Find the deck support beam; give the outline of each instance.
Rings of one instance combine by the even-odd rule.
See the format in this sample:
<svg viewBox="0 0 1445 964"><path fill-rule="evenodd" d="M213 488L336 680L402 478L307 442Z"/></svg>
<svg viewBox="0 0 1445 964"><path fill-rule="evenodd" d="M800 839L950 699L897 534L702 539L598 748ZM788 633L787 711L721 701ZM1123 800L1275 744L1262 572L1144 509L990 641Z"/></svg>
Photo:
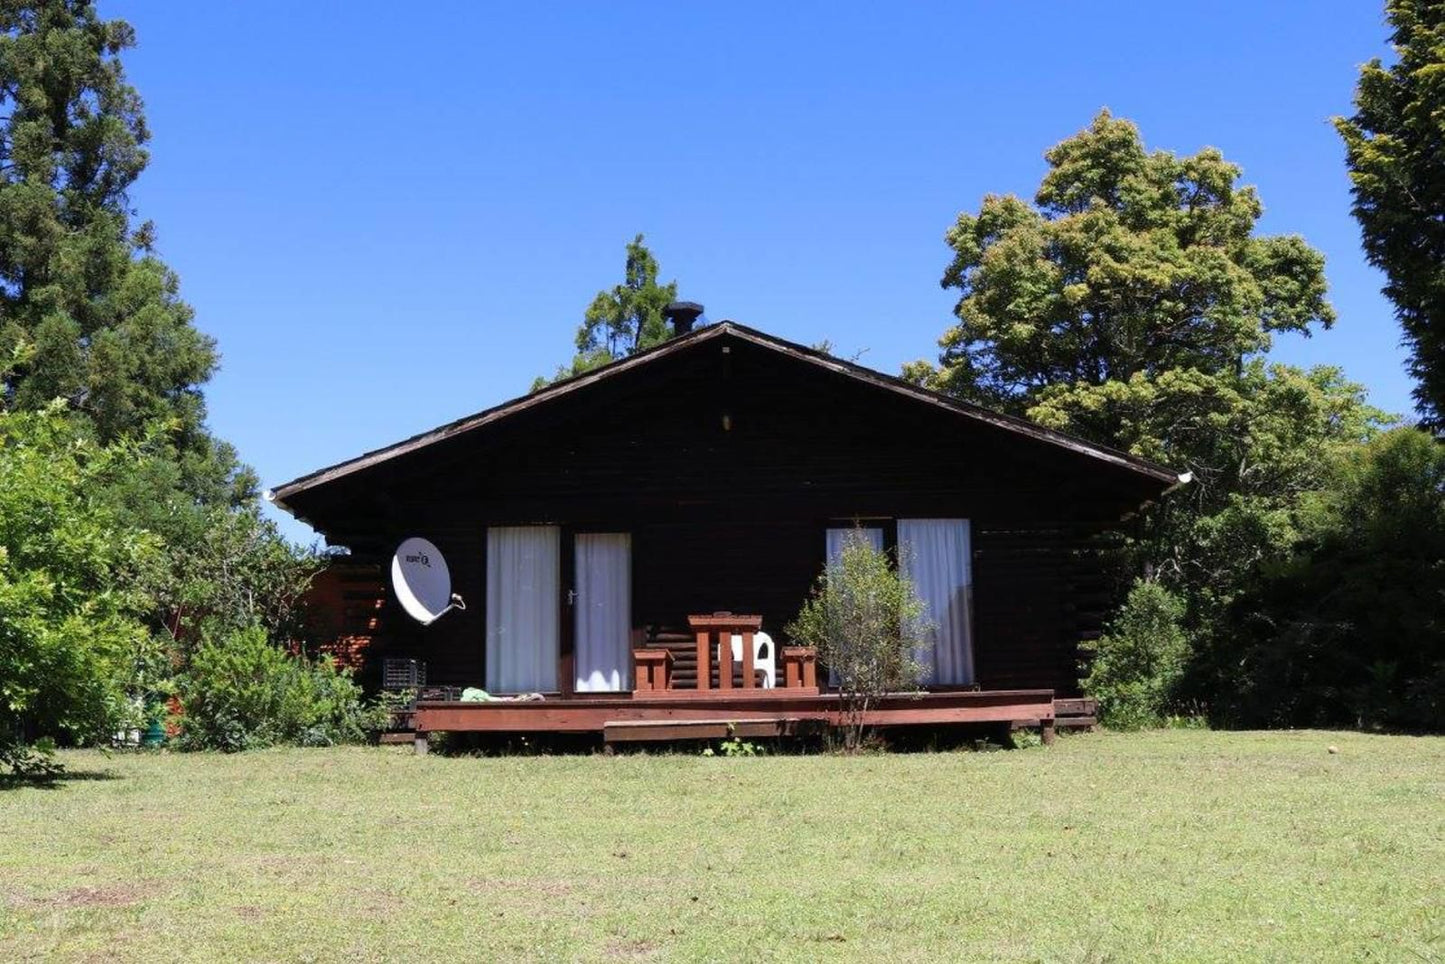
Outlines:
<svg viewBox="0 0 1445 964"><path fill-rule="evenodd" d="M842 710L839 695L801 689L733 689L724 691L648 693L589 699L479 702L420 702L416 711L418 753L425 735L433 731L540 732L603 733L609 724L692 721L750 723L787 719L841 726ZM867 724L885 726L1026 722L1029 727L1040 727L1046 740L1053 738L1053 690L1014 690L1010 691L971 691L892 694L879 700L867 714Z"/></svg>

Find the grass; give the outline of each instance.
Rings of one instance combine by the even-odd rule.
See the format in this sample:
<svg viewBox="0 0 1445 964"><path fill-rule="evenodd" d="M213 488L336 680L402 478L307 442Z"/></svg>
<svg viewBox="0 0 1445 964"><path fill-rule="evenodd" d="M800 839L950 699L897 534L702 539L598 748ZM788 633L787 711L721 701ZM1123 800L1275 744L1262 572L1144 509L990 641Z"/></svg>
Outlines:
<svg viewBox="0 0 1445 964"><path fill-rule="evenodd" d="M1342 734L1167 732L1072 736L1051 749L860 757L703 758L696 756L418 758L394 749L291 750L234 755L66 753L72 778L53 787L0 788L0 959L121 960L698 959L1103 961L1108 960L1442 960L1445 949L1445 739Z"/></svg>

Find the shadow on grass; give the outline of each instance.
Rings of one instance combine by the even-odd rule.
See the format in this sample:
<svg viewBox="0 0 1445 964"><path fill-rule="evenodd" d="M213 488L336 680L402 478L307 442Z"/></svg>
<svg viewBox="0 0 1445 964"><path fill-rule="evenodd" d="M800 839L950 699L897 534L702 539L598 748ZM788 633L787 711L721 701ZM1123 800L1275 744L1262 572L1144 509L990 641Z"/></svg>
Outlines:
<svg viewBox="0 0 1445 964"><path fill-rule="evenodd" d="M53 790L62 788L64 784L74 782L107 781L124 779L111 771L95 770L67 770L59 772L28 775L11 773L0 774L0 792L28 788Z"/></svg>

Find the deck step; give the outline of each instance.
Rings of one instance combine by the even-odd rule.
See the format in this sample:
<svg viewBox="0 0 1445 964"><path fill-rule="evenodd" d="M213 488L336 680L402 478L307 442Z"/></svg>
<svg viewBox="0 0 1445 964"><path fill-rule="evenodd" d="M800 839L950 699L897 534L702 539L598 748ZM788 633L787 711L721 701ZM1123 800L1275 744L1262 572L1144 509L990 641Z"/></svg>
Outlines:
<svg viewBox="0 0 1445 964"><path fill-rule="evenodd" d="M416 737L414 731L389 731L379 734L379 743L383 745L402 744L411 745Z"/></svg>
<svg viewBox="0 0 1445 964"><path fill-rule="evenodd" d="M765 738L796 734L800 721L797 717L771 719L729 720L725 719L607 721L603 728L604 741L608 743L680 740L711 740L735 738Z"/></svg>
<svg viewBox="0 0 1445 964"><path fill-rule="evenodd" d="M1055 699L1054 706L1057 729L1091 729L1097 725L1098 703L1096 699L1091 697Z"/></svg>

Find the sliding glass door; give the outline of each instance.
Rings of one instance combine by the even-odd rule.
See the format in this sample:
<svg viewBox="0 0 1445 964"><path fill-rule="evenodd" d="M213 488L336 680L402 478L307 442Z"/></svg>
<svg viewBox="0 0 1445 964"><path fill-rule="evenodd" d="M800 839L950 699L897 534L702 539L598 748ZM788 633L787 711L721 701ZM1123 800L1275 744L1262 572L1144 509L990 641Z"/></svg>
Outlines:
<svg viewBox="0 0 1445 964"><path fill-rule="evenodd" d="M553 526L490 527L487 531L486 661L486 689L499 693L552 692L558 689L560 581L560 530Z"/></svg>
<svg viewBox="0 0 1445 964"><path fill-rule="evenodd" d="M626 533L578 533L575 538L575 691L580 692L618 692L630 689L631 657L631 536Z"/></svg>
<svg viewBox="0 0 1445 964"><path fill-rule="evenodd" d="M936 684L972 684L974 680L971 628L972 588L970 523L965 519L898 519L899 571L913 582L925 610L924 616L931 625L931 640L923 655L930 665L925 681Z"/></svg>

